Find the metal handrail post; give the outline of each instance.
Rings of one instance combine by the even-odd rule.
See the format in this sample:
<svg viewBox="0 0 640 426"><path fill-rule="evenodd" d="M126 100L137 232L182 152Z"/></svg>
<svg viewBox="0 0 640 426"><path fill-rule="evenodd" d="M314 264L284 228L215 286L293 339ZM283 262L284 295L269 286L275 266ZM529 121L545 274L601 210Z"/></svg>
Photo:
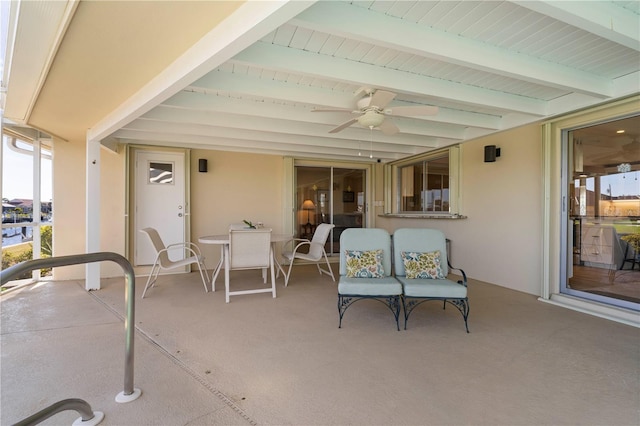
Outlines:
<svg viewBox="0 0 640 426"><path fill-rule="evenodd" d="M137 399L141 393L139 389L134 389L133 381L134 373L134 336L135 314L135 273L129 261L121 255L113 252L96 252L83 254L62 256L29 260L12 266L0 272L0 285L3 285L15 277L32 270L105 261L112 261L120 265L126 275L125 298L126 309L125 326L125 363L124 390L116 398L116 402L127 402Z"/></svg>

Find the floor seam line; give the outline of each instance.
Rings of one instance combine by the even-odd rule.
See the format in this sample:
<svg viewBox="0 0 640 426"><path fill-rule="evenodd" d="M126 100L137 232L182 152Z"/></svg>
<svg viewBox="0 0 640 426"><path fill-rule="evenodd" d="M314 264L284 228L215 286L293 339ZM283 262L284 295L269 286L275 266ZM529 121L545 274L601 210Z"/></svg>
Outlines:
<svg viewBox="0 0 640 426"><path fill-rule="evenodd" d="M190 368L183 362L177 358L163 347L142 329L136 325L134 325L136 332L143 337L146 341L150 343L161 353L202 385L209 391L249 423L253 426L256 426L258 423L246 414L243 410L221 391L217 389L213 386L201 376ZM92 297L124 322L125 319L123 315L92 292L88 292Z"/></svg>

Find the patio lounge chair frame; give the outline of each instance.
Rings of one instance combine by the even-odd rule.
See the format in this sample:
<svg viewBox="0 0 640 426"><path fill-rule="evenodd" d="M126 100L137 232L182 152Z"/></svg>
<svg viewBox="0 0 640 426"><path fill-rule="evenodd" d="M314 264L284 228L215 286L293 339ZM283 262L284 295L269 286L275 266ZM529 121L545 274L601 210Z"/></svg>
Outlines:
<svg viewBox="0 0 640 426"><path fill-rule="evenodd" d="M156 252L156 257L150 272L141 298L145 297L147 290L154 287L160 271L181 268L193 264L197 264L201 276L205 291L208 292L208 286L209 282L203 257L199 248L195 243L189 242L184 242L171 244L165 247L165 245L157 230L149 227L139 230L148 236ZM185 254L185 258L175 261L169 259L169 252L173 250L181 250Z"/></svg>
<svg viewBox="0 0 640 426"><path fill-rule="evenodd" d="M367 299L376 300L384 304L393 313L398 331L399 331L399 319L401 304L402 286L391 274L391 240L387 230L372 228L348 228L340 235L340 278L338 286L338 297L339 327L340 329L345 311L355 302ZM384 271L384 276L380 278L350 278L346 276L346 250L375 250L382 249L382 264Z"/></svg>
<svg viewBox="0 0 640 426"><path fill-rule="evenodd" d="M335 283L335 278L324 247L330 234L335 225L334 224L320 223L317 227L311 240L305 239L294 238L285 243L294 246L292 252L284 251L281 255L289 261L289 266L285 276L285 286L286 288L296 259L315 263L319 271L320 275L325 274L331 277ZM326 270L321 265L323 259L326 265ZM308 253L301 252L304 248L308 248Z"/></svg>
<svg viewBox="0 0 640 426"><path fill-rule="evenodd" d="M455 306L462 315L464 320L466 332L469 333L468 323L469 305L467 294L467 278L465 272L461 269L452 267L448 260L446 246L446 240L444 235L441 231L434 229L415 229L403 228L395 231L393 235L394 251L394 265L396 277L403 285L403 295L404 327L406 331L409 316L413 310L424 302L433 301L443 301L443 311L448 303ZM423 252L439 250L441 254L441 265L445 278L450 270L455 270L460 272L462 279L455 282L448 279L406 279L404 264L401 253L406 251ZM457 286L463 286L463 290ZM459 297L462 293L465 297Z"/></svg>

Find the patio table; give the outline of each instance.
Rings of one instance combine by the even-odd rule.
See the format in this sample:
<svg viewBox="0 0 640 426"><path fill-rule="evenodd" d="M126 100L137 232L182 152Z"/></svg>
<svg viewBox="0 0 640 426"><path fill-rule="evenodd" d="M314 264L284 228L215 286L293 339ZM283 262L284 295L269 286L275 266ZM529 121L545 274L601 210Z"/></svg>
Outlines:
<svg viewBox="0 0 640 426"><path fill-rule="evenodd" d="M215 282L224 262L225 250L225 246L229 244L229 234L218 234L216 235L203 236L198 238L198 242L204 244L220 245L221 249L221 254L220 259L212 274L212 291L215 291ZM271 233L271 239L272 247L274 247L276 242L286 242L294 237L290 234L283 234ZM274 260L279 276L280 270L285 276L285 272L274 254ZM263 270L263 274L267 273Z"/></svg>

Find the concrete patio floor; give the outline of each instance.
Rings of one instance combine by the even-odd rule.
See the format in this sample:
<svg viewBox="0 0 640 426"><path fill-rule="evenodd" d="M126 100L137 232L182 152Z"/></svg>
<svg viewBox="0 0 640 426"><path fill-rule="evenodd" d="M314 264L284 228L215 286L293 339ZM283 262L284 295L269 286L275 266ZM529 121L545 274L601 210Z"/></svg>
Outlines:
<svg viewBox="0 0 640 426"><path fill-rule="evenodd" d="M124 278L102 280L102 290L86 292L81 281L44 282L4 294L1 300L0 424L12 424L59 400L80 397L105 414L102 425L269 425L461 425L636 425L640 423L640 329L539 302L534 296L471 280L469 334L458 311L449 306L444 312L440 303L424 304L411 315L407 330L397 331L391 312L381 303L361 300L346 311L342 329L338 328L336 285L312 265L296 267L286 289L280 276L276 300L268 294L236 296L224 304L224 279L218 278L216 293L204 293L198 273L163 276L143 301L140 297L146 279L138 276L136 289L135 386L143 391L139 399L123 405L113 398L124 389ZM232 287L262 285L260 274L254 271L232 272ZM80 416L71 410L53 416L41 424L70 424Z"/></svg>

